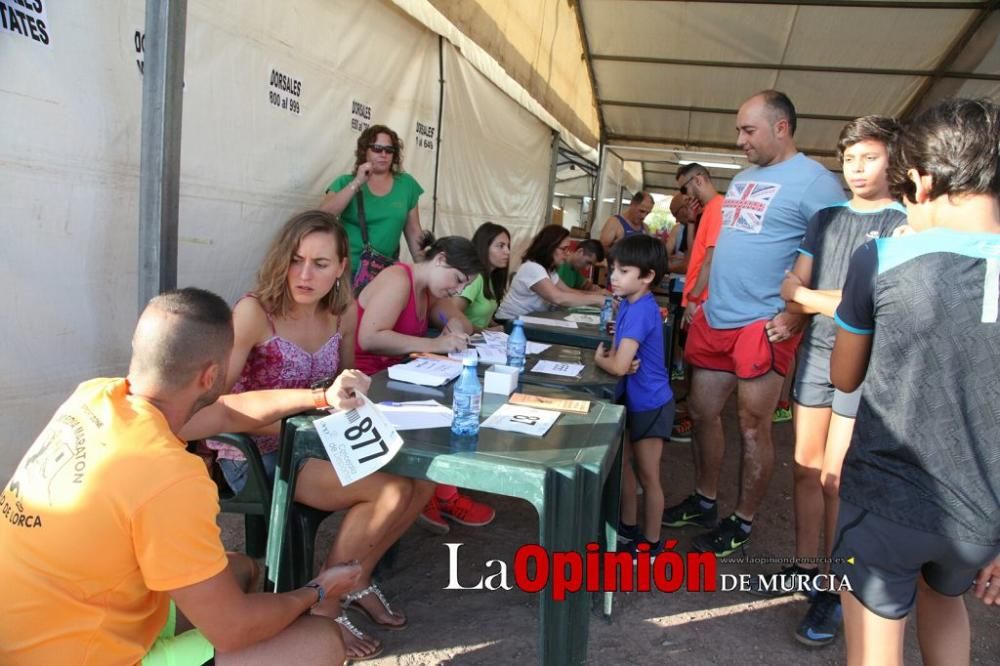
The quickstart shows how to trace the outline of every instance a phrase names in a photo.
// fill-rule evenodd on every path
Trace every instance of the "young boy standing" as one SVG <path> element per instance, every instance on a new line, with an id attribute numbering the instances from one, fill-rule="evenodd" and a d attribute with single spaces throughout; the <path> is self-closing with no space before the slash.
<path id="1" fill-rule="evenodd" d="M 901 135 L 890 169 L 890 185 L 904 198 L 913 235 L 866 243 L 852 258 L 836 318 L 838 328 L 830 367 L 833 384 L 847 393 L 864 383 L 855 431 L 844 463 L 833 570 L 850 580 L 852 592 L 842 591 L 849 664 L 902 664 L 905 621 L 916 600 L 919 642 L 925 664 L 969 664 L 970 629 L 963 596 L 978 575 L 977 596 L 995 602 L 986 590 L 1000 585 L 1000 385 L 995 378 L 1000 357 L 1000 128 L 1000 107 L 988 100 L 946 99 L 920 114 Z"/>
<path id="2" fill-rule="evenodd" d="M 612 267 L 611 288 L 614 294 L 622 298 L 617 317 L 613 349 L 607 350 L 600 343 L 595 354 L 595 364 L 609 373 L 621 377 L 616 390 L 616 401 L 626 406 L 627 441 L 625 445 L 620 536 L 630 542 L 630 550 L 636 554 L 642 540 L 649 545 L 651 556 L 663 551 L 660 537 L 661 519 L 664 507 L 664 495 L 660 478 L 660 464 L 663 442 L 669 438 L 673 422 L 675 406 L 665 365 L 662 316 L 651 291 L 651 286 L 659 283 L 668 266 L 665 248 L 658 238 L 636 235 L 619 240 L 612 248 L 609 259 Z M 642 530 L 638 528 L 637 482 L 642 485 L 644 508 Z M 634 359 L 639 362 L 635 373 L 628 374 Z"/>
<path id="3" fill-rule="evenodd" d="M 794 267 L 782 284 L 781 294 L 789 311 L 813 315 L 800 345 L 794 388 L 795 462 L 794 484 L 796 557 L 813 563 L 820 554 L 821 536 L 826 535 L 823 554 L 829 557 L 837 516 L 840 470 L 850 442 L 861 390 L 849 394 L 835 390 L 830 378 L 830 361 L 836 330 L 833 319 L 852 253 L 870 239 L 888 237 L 906 222 L 906 211 L 890 192 L 887 173 L 900 128 L 894 118 L 867 116 L 848 122 L 840 133 L 837 150 L 852 197 L 849 201 L 819 210 L 809 222 Z M 794 634 L 799 641 L 810 646 L 824 646 L 835 640 L 841 620 L 839 595 L 829 591 L 816 592 L 805 617 Z M 782 583 L 796 575 L 818 573 L 816 565 L 804 567 L 797 564 L 782 571 Z M 795 592 L 793 585 L 773 587 L 766 596 L 778 596 Z"/>

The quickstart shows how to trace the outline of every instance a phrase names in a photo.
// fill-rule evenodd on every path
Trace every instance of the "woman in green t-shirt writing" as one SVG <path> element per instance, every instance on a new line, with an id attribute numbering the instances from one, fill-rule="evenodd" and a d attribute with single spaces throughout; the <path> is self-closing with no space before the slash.
<path id="1" fill-rule="evenodd" d="M 452 299 L 457 308 L 463 312 L 477 332 L 494 325 L 493 316 L 506 290 L 510 252 L 510 234 L 503 226 L 487 221 L 477 229 L 473 236 L 472 241 L 480 261 L 486 270 L 467 285 L 461 294 Z"/>
<path id="2" fill-rule="evenodd" d="M 371 125 L 358 138 L 353 173 L 340 175 L 331 183 L 319 209 L 338 215 L 348 234 L 352 275 L 357 272 L 363 244 L 361 229 L 358 218 L 357 195 L 364 197 L 364 212 L 370 243 L 374 250 L 390 259 L 398 257 L 401 236 L 405 235 L 408 247 L 415 260 L 419 257 L 419 243 L 422 232 L 417 204 L 423 189 L 413 177 L 402 171 L 402 144 L 396 132 L 384 125 Z"/>

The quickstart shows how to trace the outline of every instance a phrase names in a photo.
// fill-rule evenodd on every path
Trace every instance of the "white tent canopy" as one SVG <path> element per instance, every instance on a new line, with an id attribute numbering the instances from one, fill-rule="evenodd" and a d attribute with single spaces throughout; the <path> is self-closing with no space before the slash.
<path id="1" fill-rule="evenodd" d="M 469 234 L 484 219 L 510 227 L 518 251 L 549 214 L 551 185 L 599 222 L 617 209 L 619 197 L 643 188 L 670 194 L 681 161 L 745 164 L 733 145 L 735 111 L 748 95 L 765 88 L 782 89 L 799 110 L 798 146 L 833 169 L 835 138 L 846 119 L 873 113 L 905 117 L 936 99 L 950 95 L 1000 97 L 999 1 L 788 0 L 669 2 L 654 0 L 303 0 L 295 2 L 188 0 L 180 169 L 177 283 L 205 286 L 233 300 L 250 287 L 268 238 L 290 213 L 317 204 L 328 182 L 349 168 L 359 127 L 379 121 L 398 129 L 406 145 L 404 165 L 427 190 L 419 203 L 423 225 L 439 232 Z M 5 75 L 0 104 L 7 126 L 0 147 L 0 199 L 7 237 L 0 247 L 0 273 L 11 297 L 7 344 L 0 351 L 0 474 L 8 472 L 53 410 L 79 379 L 123 372 L 136 313 L 139 158 L 145 4 L 143 0 L 93 0 L 87 3 L 39 1 L 16 9 L 32 19 L 0 30 Z M 589 164 L 586 178 L 564 163 L 559 144 Z M 709 166 L 718 189 L 724 190 L 734 170 Z"/>
<path id="2" fill-rule="evenodd" d="M 389 2 L 305 0 L 295 3 L 188 0 L 180 170 L 177 284 L 207 287 L 233 302 L 251 287 L 268 240 L 291 213 L 317 205 L 332 178 L 352 168 L 355 143 L 362 126 L 380 122 L 397 129 L 404 143 L 403 165 L 426 189 L 419 206 L 423 227 L 468 236 L 486 219 L 505 225 L 512 233 L 516 256 L 548 215 L 554 120 L 540 118 L 474 67 L 461 51 Z M 42 3 L 47 44 L 13 31 L 0 32 L 0 50 L 6 70 L 0 105 L 8 126 L 0 146 L 0 196 L 6 239 L 0 246 L 0 276 L 12 297 L 6 343 L 0 351 L 0 475 L 6 476 L 58 405 L 83 378 L 124 374 L 136 315 L 141 93 L 143 83 L 145 6 L 143 0 L 95 0 L 87 3 Z"/>

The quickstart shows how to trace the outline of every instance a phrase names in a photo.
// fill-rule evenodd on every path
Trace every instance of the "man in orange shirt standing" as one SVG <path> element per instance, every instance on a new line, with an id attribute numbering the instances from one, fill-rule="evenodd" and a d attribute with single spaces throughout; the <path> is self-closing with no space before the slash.
<path id="1" fill-rule="evenodd" d="M 327 618 L 302 615 L 327 595 L 343 595 L 355 585 L 361 570 L 357 564 L 329 567 L 302 588 L 283 594 L 244 594 L 233 571 L 243 568 L 227 559 L 216 522 L 219 495 L 201 459 L 186 451 L 186 441 L 226 431 L 250 431 L 314 406 L 347 409 L 361 404 L 352 392 L 367 390 L 366 376 L 346 370 L 329 389 L 261 391 L 222 396 L 233 337 L 230 308 L 219 296 L 192 287 L 154 297 L 141 315 L 133 339 L 128 378 L 95 379 L 82 383 L 58 411 L 25 455 L 9 483 L 0 492 L 0 618 L 0 663 L 13 666 L 44 664 L 166 664 L 198 666 L 214 658 L 217 664 L 254 663 L 334 664 L 344 661 L 344 647 L 338 627 Z M 186 622 L 197 628 L 184 632 Z"/>
<path id="2" fill-rule="evenodd" d="M 708 280 L 713 252 L 721 227 L 721 213 L 724 197 L 717 192 L 706 168 L 696 163 L 691 163 L 678 168 L 677 181 L 682 195 L 692 198 L 700 204 L 702 211 L 695 236 L 688 255 L 688 264 L 681 304 L 685 308 L 681 323 L 682 332 L 689 326 L 695 314 L 708 297 Z M 671 440 L 680 442 L 691 441 L 693 425 L 685 410 L 679 410 L 678 418 L 672 431 Z"/>
<path id="3" fill-rule="evenodd" d="M 677 175 L 678 186 L 682 194 L 695 198 L 700 202 L 703 210 L 689 258 L 682 303 L 685 308 L 681 327 L 687 328 L 698 309 L 708 296 L 708 278 L 714 249 L 721 227 L 721 213 L 724 197 L 717 192 L 706 168 L 695 162 L 679 167 Z"/>

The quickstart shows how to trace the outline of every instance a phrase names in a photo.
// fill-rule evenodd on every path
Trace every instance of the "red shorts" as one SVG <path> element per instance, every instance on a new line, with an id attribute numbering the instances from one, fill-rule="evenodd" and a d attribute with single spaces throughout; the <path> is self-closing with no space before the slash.
<path id="1" fill-rule="evenodd" d="M 740 379 L 753 379 L 764 375 L 772 370 L 782 376 L 786 375 L 792 362 L 802 334 L 774 344 L 769 340 L 765 327 L 769 320 L 756 321 L 741 328 L 729 329 L 714 329 L 707 322 L 703 309 L 699 308 L 690 326 L 685 347 L 685 360 L 693 366 L 709 370 L 733 373 Z"/>

